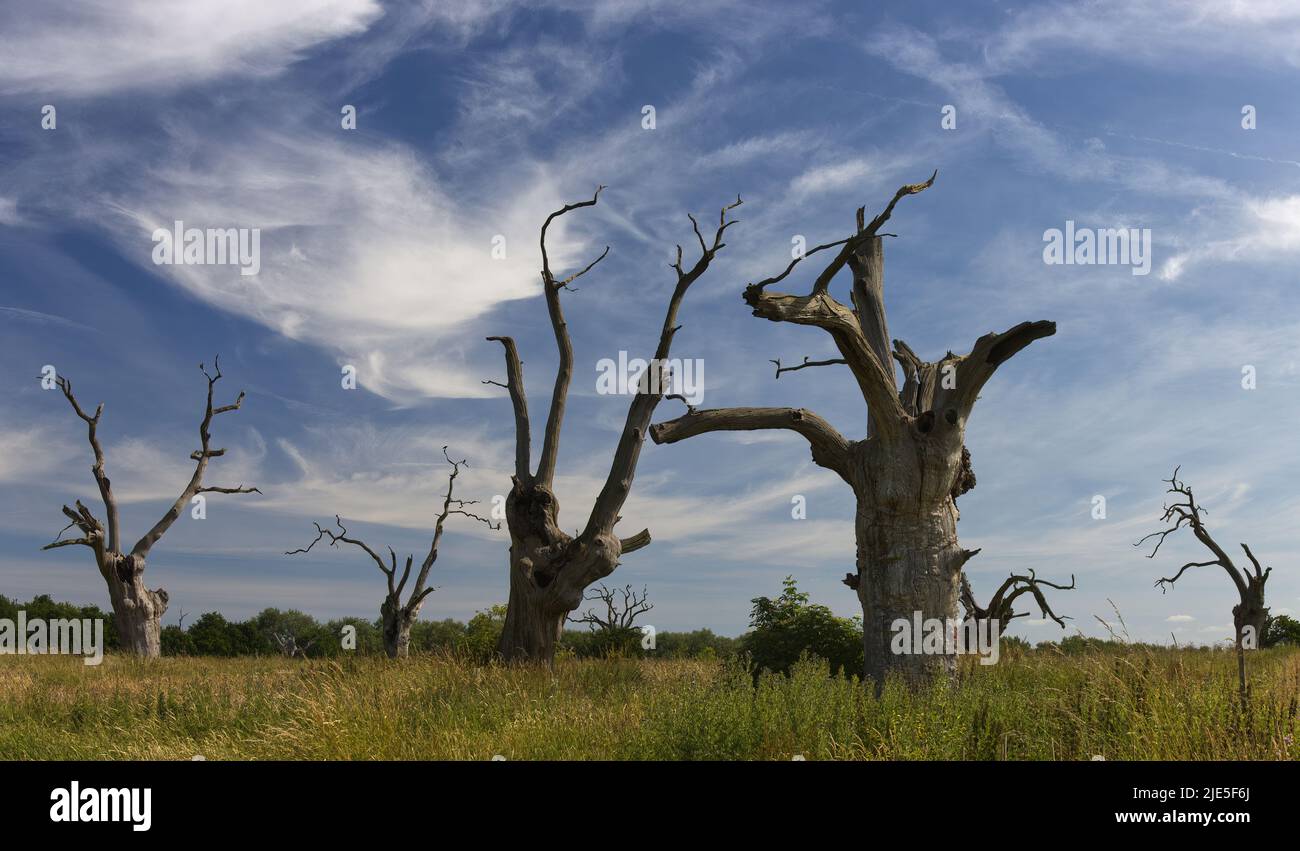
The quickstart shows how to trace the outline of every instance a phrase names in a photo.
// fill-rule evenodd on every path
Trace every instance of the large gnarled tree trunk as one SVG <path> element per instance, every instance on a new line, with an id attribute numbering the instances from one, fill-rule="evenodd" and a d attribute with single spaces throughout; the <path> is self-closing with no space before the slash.
<path id="1" fill-rule="evenodd" d="M 148 590 L 143 577 L 149 552 L 178 518 L 193 497 L 206 493 L 260 493 L 257 488 L 204 486 L 202 482 L 210 459 L 224 454 L 225 450 L 210 448 L 210 425 L 216 415 L 238 410 L 244 398 L 243 391 L 232 404 L 213 408 L 214 385 L 222 376 L 218 358 L 214 363 L 214 374 L 209 375 L 202 363 L 200 368 L 208 382 L 205 411 L 199 430 L 201 447 L 190 455 L 197 464 L 190 481 L 163 517 L 126 553 L 121 552 L 118 505 L 105 469 L 105 456 L 97 431 L 104 407 L 101 402 L 92 416 L 85 413 L 73 394 L 71 381 L 61 375 L 55 381 L 76 414 L 88 425 L 88 437 L 95 459 L 92 472 L 98 486 L 106 517 L 107 527 L 80 501 L 75 501 L 75 509 L 66 505 L 61 509 L 70 522 L 63 532 L 76 527 L 81 537 L 65 539 L 60 536 L 42 549 L 76 545 L 87 546 L 93 551 L 99 571 L 107 584 L 120 643 L 129 652 L 139 656 L 153 658 L 161 655 L 161 620 L 168 603 L 168 593 L 162 589 Z"/>
<path id="2" fill-rule="evenodd" d="M 286 555 L 309 553 L 320 540 L 328 539 L 332 548 L 344 543 L 356 546 L 367 554 L 386 578 L 387 592 L 380 606 L 382 637 L 386 654 L 391 659 L 409 657 L 410 633 L 425 600 L 435 589 L 426 583 L 437 559 L 445 522 L 452 515 L 461 515 L 481 522 L 493 529 L 499 529 L 501 525 L 467 510 L 466 506 L 476 504 L 478 500 L 463 500 L 454 497 L 455 484 L 462 466 L 468 466 L 466 460 L 456 461 L 450 458 L 444 445 L 444 457 L 452 467 L 442 508 L 436 519 L 431 544 L 404 604 L 403 599 L 413 566 L 413 555 L 408 554 L 399 576 L 398 557 L 390 546 L 388 563 L 364 541 L 350 536 L 340 517 L 336 515 L 337 532 L 314 523 L 319 535 L 305 547 L 286 552 Z"/>
<path id="3" fill-rule="evenodd" d="M 722 246 L 723 233 L 733 223 L 726 216 L 741 200 L 723 209 L 711 244 L 707 243 L 692 216 L 702 255 L 690 269 L 683 268 L 681 246 L 677 248 L 676 285 L 668 306 L 656 352 L 631 403 L 607 478 L 582 530 L 574 538 L 558 526 L 559 504 L 553 489 L 560 435 L 573 368 L 573 350 L 559 297 L 568 284 L 589 271 L 607 255 L 609 248 L 584 269 L 560 280 L 551 272 L 545 238 L 551 222 L 572 210 L 597 204 L 600 188 L 590 200 L 567 205 L 548 216 L 541 229 L 542 281 L 549 317 L 559 351 L 559 363 L 547 419 L 541 456 L 535 473 L 531 468 L 530 427 L 520 359 L 512 337 L 488 337 L 504 345 L 506 366 L 506 383 L 514 411 L 516 438 L 515 469 L 506 503 L 506 522 L 511 536 L 509 601 L 498 652 L 505 661 L 551 663 L 567 616 L 582 603 L 587 587 L 612 573 L 622 555 L 650 544 L 648 529 L 628 538 L 617 537 L 614 528 L 631 487 L 642 444 L 665 383 L 652 370 L 662 369 L 669 357 L 678 309 L 690 285 L 702 275 Z"/>
<path id="4" fill-rule="evenodd" d="M 889 337 L 883 299 L 883 242 L 879 230 L 902 197 L 923 191 L 934 183 L 934 175 L 926 182 L 902 187 L 882 212 L 868 224 L 860 207 L 853 236 L 817 247 L 791 262 L 781 274 L 747 286 L 743 297 L 758 318 L 818 327 L 829 333 L 842 357 L 783 368 L 777 360 L 777 375 L 814 366 L 847 365 L 868 407 L 865 440 L 850 441 L 819 416 L 805 409 L 771 408 L 689 409 L 686 415 L 650 428 L 655 443 L 671 443 L 708 432 L 730 430 L 789 429 L 808 439 L 815 463 L 837 473 L 852 489 L 856 499 L 857 570 L 844 581 L 856 591 L 863 610 L 865 674 L 880 686 L 888 674 L 901 674 L 914 683 L 953 669 L 953 656 L 892 652 L 895 620 L 956 619 L 962 567 L 973 554 L 958 544 L 956 498 L 975 485 L 963 432 L 980 389 L 999 365 L 1035 340 L 1055 333 L 1054 322 L 1025 322 L 1005 332 L 983 335 L 966 356 L 947 354 L 937 362 L 923 362 L 904 342 Z M 771 291 L 766 288 L 785 279 L 807 255 L 839 248 L 805 297 Z M 846 265 L 852 274 L 851 307 L 830 296 L 829 284 Z M 893 360 L 901 365 L 905 381 L 899 389 Z"/>

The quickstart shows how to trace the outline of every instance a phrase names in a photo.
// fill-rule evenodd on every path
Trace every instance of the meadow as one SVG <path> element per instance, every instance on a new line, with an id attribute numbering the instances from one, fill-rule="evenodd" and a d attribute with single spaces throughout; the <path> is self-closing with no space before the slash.
<path id="1" fill-rule="evenodd" d="M 1243 713 L 1235 689 L 1235 656 L 1225 651 L 1138 647 L 1071 654 L 1036 650 L 1007 653 L 997 666 L 964 665 L 959 681 L 913 693 L 893 682 L 877 698 L 853 679 L 830 677 L 820 660 L 801 661 L 789 675 L 754 675 L 738 660 L 560 659 L 553 671 L 478 664 L 447 652 L 408 659 L 164 658 L 147 662 L 115 653 L 93 668 L 72 657 L 0 656 L 0 759 L 267 760 L 486 759 L 743 760 L 914 760 L 1152 760 L 1268 760 L 1297 758 L 1300 650 L 1279 648 L 1250 653 L 1250 707 Z"/>

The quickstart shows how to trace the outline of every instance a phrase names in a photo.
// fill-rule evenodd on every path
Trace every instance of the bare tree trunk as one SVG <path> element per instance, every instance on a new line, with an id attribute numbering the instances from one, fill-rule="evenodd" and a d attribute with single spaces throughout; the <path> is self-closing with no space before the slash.
<path id="1" fill-rule="evenodd" d="M 702 253 L 689 269 L 684 266 L 681 246 L 672 265 L 677 277 L 654 356 L 632 399 L 607 477 L 582 529 L 571 537 L 558 526 L 559 504 L 552 490 L 564 413 L 573 372 L 573 349 L 559 295 L 572 281 L 590 271 L 608 254 L 609 248 L 582 270 L 561 278 L 552 273 L 545 238 L 551 222 L 573 210 L 596 205 L 601 188 L 590 200 L 567 205 L 548 216 L 541 230 L 542 277 L 548 313 L 557 344 L 559 362 L 544 434 L 542 452 L 534 473 L 531 462 L 531 430 L 520 360 L 514 339 L 500 335 L 487 338 L 504 346 L 507 382 L 489 382 L 508 389 L 515 418 L 516 447 L 513 486 L 506 502 L 506 521 L 511 537 L 509 603 L 497 650 L 504 661 L 552 664 L 557 643 L 569 613 L 581 606 L 587 587 L 613 573 L 621 556 L 651 543 L 648 529 L 624 539 L 614 534 L 620 511 L 629 495 L 640 452 L 656 406 L 665 393 L 661 379 L 669 358 L 679 307 L 689 287 L 705 272 L 721 247 L 724 233 L 733 222 L 727 215 L 741 200 L 722 208 L 712 242 L 707 242 L 695 218 L 690 219 Z"/>
<path id="2" fill-rule="evenodd" d="M 785 367 L 776 359 L 777 375 L 813 367 L 847 366 L 867 406 L 866 439 L 850 440 L 810 410 L 787 408 L 728 408 L 697 410 L 689 405 L 686 415 L 650 427 L 655 443 L 670 443 L 714 431 L 784 429 L 796 432 L 809 442 L 814 463 L 837 473 L 853 490 L 856 500 L 857 571 L 843 580 L 856 591 L 863 609 L 865 673 L 881 689 L 887 674 L 897 673 L 914 683 L 955 669 L 955 659 L 944 653 L 930 654 L 915 634 L 906 652 L 895 652 L 893 624 L 898 620 L 957 620 L 962 565 L 975 553 L 958 547 L 956 497 L 975 486 L 964 444 L 965 427 L 982 387 L 1001 364 L 1036 340 L 1055 334 L 1054 322 L 1024 322 L 1004 332 L 981 335 L 966 356 L 948 352 L 936 362 L 925 362 L 904 342 L 890 336 L 885 315 L 882 226 L 902 198 L 926 190 L 936 179 L 901 187 L 883 211 L 867 224 L 864 207 L 857 210 L 855 232 L 845 239 L 816 246 L 790 262 L 781 273 L 747 286 L 742 298 L 758 318 L 820 328 L 828 333 L 842 356 Z M 768 290 L 784 280 L 809 256 L 835 248 L 839 249 L 814 280 L 807 296 Z M 831 296 L 830 283 L 847 267 L 853 277 L 848 305 Z M 902 367 L 904 385 L 898 384 L 894 361 Z"/>
<path id="3" fill-rule="evenodd" d="M 168 603 L 168 594 L 164 589 L 148 590 L 143 579 L 145 560 L 128 555 L 119 557 L 105 573 L 121 647 L 134 655 L 149 658 L 158 658 L 161 654 L 161 622 Z"/>
<path id="4" fill-rule="evenodd" d="M 548 607 L 545 593 L 538 593 L 516 562 L 511 565 L 511 586 L 506 618 L 498 645 L 498 652 L 504 661 L 515 663 L 538 662 L 551 665 L 568 612 L 555 612 Z"/>
<path id="5" fill-rule="evenodd" d="M 414 555 L 408 554 L 401 568 L 396 553 L 390 546 L 388 563 L 363 540 L 350 536 L 340 515 L 335 515 L 337 532 L 316 522 L 317 537 L 305 547 L 286 552 L 286 555 L 309 553 L 321 540 L 327 540 L 333 548 L 343 543 L 357 547 L 369 557 L 386 578 L 387 592 L 381 607 L 381 630 L 387 656 L 392 659 L 408 657 L 411 630 L 424 601 L 435 589 L 426 583 L 437 558 L 446 520 L 453 515 L 461 515 L 481 522 L 495 530 L 501 526 L 464 508 L 477 502 L 454 497 L 456 482 L 462 466 L 467 466 L 467 460 L 454 461 L 444 445 L 443 454 L 451 468 L 441 511 L 436 518 L 430 547 L 417 573 L 406 604 L 402 604 L 402 596 L 412 575 Z"/>
<path id="6" fill-rule="evenodd" d="M 200 448 L 189 455 L 196 466 L 188 483 L 163 516 L 125 553 L 120 549 L 123 539 L 120 527 L 118 505 L 105 469 L 105 454 L 96 432 L 105 406 L 101 402 L 92 417 L 84 411 L 74 395 L 71 382 L 64 375 L 57 378 L 57 385 L 78 417 L 87 424 L 88 438 L 95 460 L 92 472 L 98 486 L 107 522 L 101 521 L 80 499 L 74 502 L 75 509 L 65 504 L 61 512 L 71 521 L 55 540 L 41 548 L 47 550 L 69 546 L 85 546 L 93 551 L 96 564 L 108 587 L 116 625 L 123 648 L 138 656 L 155 658 L 161 655 L 161 620 L 168 604 L 168 594 L 162 589 L 151 591 L 144 584 L 143 575 L 148 554 L 179 517 L 193 497 L 209 493 L 237 494 L 260 493 L 258 488 L 205 486 L 203 482 L 210 459 L 222 456 L 226 449 L 212 449 L 210 428 L 215 416 L 239 410 L 246 395 L 241 391 L 231 405 L 214 406 L 214 387 L 223 376 L 218 358 L 214 360 L 214 374 L 210 374 L 202 363 L 199 367 L 207 382 L 206 407 L 199 428 Z M 64 538 L 63 534 L 74 527 L 82 534 L 79 538 Z"/>
<path id="7" fill-rule="evenodd" d="M 1233 608 L 1236 648 L 1238 665 L 1239 699 L 1243 712 L 1247 712 L 1249 705 L 1249 693 L 1245 668 L 1245 654 L 1248 643 L 1251 649 L 1259 648 L 1269 610 L 1263 606 L 1263 583 L 1251 583 L 1246 594 L 1246 601 Z M 1252 634 L 1248 642 L 1247 635 L 1249 630 Z M 1253 593 L 1257 587 L 1259 594 Z"/>
<path id="8" fill-rule="evenodd" d="M 1237 590 L 1239 602 L 1232 608 L 1235 643 L 1238 660 L 1239 699 L 1244 714 L 1249 708 L 1249 694 L 1245 673 L 1245 650 L 1259 648 L 1270 610 L 1265 606 L 1265 586 L 1273 568 L 1264 568 L 1246 543 L 1239 544 L 1251 564 L 1240 568 L 1212 535 L 1204 522 L 1205 510 L 1197 503 L 1191 487 L 1178 478 L 1179 468 L 1175 468 L 1166 493 L 1175 494 L 1177 498 L 1166 504 L 1162 519 L 1168 525 L 1163 529 L 1144 536 L 1137 545 L 1154 538 L 1156 542 L 1148 558 L 1154 558 L 1168 536 L 1187 526 L 1193 534 L 1215 557 L 1206 561 L 1185 563 L 1172 577 L 1161 578 L 1155 583 L 1163 592 L 1172 587 L 1188 570 L 1202 567 L 1219 566 L 1225 571 Z"/>
<path id="9" fill-rule="evenodd" d="M 892 648 L 895 631 L 892 624 L 901 619 L 911 627 L 918 613 L 923 622 L 933 619 L 946 621 L 957 617 L 963 551 L 959 548 L 956 529 L 957 513 L 950 497 L 936 505 L 922 506 L 919 500 L 887 507 L 869 497 L 859 498 L 856 521 L 857 553 L 857 594 L 863 610 L 865 676 L 882 685 L 887 672 L 899 673 L 910 681 L 920 682 L 937 673 L 951 673 L 955 660 L 948 655 L 896 654 Z M 912 635 L 914 647 L 922 636 Z"/>
<path id="10" fill-rule="evenodd" d="M 580 605 L 587 584 L 612 572 L 617 564 L 618 551 L 610 558 L 600 558 L 600 548 L 588 548 L 559 529 L 556 518 L 559 509 L 558 502 L 548 487 L 516 482 L 506 504 L 507 525 L 511 535 L 510 568 L 510 592 L 505 622 L 498 644 L 498 654 L 507 662 L 553 663 L 556 646 L 569 612 Z"/>
<path id="11" fill-rule="evenodd" d="M 405 658 L 409 656 L 410 635 L 415 616 L 402 607 L 399 599 L 388 597 L 381 608 L 381 619 L 383 640 L 386 654 L 390 659 Z"/>

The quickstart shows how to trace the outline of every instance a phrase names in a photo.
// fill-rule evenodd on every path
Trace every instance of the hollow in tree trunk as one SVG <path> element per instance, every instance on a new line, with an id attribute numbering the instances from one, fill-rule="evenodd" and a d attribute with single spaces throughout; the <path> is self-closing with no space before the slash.
<path id="1" fill-rule="evenodd" d="M 143 576 L 145 560 L 127 555 L 115 559 L 115 564 L 105 572 L 120 645 L 126 651 L 138 656 L 154 658 L 161 655 L 161 622 L 168 603 L 168 593 L 162 589 L 151 590 L 146 587 Z"/>

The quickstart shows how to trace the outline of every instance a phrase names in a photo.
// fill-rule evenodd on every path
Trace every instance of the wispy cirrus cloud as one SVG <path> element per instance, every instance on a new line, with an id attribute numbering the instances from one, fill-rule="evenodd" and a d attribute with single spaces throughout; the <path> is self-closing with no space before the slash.
<path id="1" fill-rule="evenodd" d="M 316 45 L 364 31 L 383 11 L 377 0 L 283 0 L 271 4 L 257 0 L 233 0 L 156 3 L 145 0 L 50 0 L 41 4 L 13 4 L 0 11 L 0 95 L 36 91 L 49 95 L 92 96 L 128 89 L 170 87 L 229 77 L 254 78 L 278 74 Z"/>

